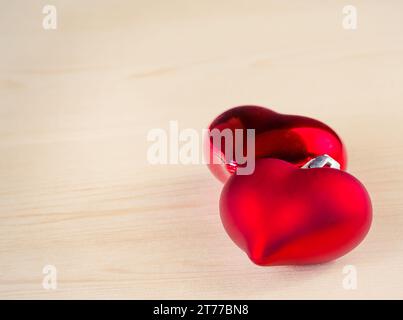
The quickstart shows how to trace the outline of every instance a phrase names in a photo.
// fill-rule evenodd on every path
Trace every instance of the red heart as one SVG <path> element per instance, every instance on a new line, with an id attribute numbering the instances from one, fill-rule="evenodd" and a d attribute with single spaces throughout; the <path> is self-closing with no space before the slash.
<path id="1" fill-rule="evenodd" d="M 233 132 L 233 145 L 235 145 L 234 129 L 243 129 L 244 136 L 246 136 L 246 129 L 255 129 L 255 158 L 275 158 L 284 160 L 294 164 L 300 167 L 311 159 L 321 155 L 326 154 L 330 156 L 338 162 L 343 170 L 346 168 L 346 153 L 342 141 L 332 129 L 323 123 L 314 119 L 301 116 L 280 114 L 265 108 L 256 106 L 241 106 L 230 109 L 219 116 L 209 125 L 209 130 L 217 129 L 221 131 L 228 128 Z M 212 173 L 220 180 L 225 182 L 236 169 L 238 165 L 237 162 L 225 163 L 225 143 L 221 143 L 221 146 L 215 145 L 212 136 L 207 141 L 206 149 L 209 156 L 208 166 Z M 218 159 L 219 163 L 213 163 L 213 158 Z M 244 154 L 246 154 L 246 147 L 244 143 Z"/>
<path id="2" fill-rule="evenodd" d="M 251 260 L 259 265 L 279 265 L 320 263 L 335 259 L 347 253 L 361 242 L 369 230 L 372 218 L 372 210 L 369 196 L 363 185 L 355 178 L 346 172 L 331 168 L 320 168 L 300 169 L 289 163 L 276 159 L 261 159 L 256 162 L 254 174 L 249 175 L 233 175 L 226 183 L 221 194 L 220 205 L 221 216 L 225 229 L 234 242 L 247 253 Z"/>

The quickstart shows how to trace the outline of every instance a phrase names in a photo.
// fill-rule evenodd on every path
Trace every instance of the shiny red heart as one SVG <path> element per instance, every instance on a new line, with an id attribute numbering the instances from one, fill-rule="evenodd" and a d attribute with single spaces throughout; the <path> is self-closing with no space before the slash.
<path id="1" fill-rule="evenodd" d="M 347 253 L 361 242 L 369 230 L 372 218 L 372 209 L 369 196 L 363 185 L 355 178 L 346 172 L 331 168 L 318 168 L 300 169 L 289 163 L 276 159 L 261 159 L 256 162 L 254 174 L 248 175 L 233 175 L 226 183 L 221 194 L 220 205 L 221 216 L 225 229 L 234 242 L 247 253 L 251 260 L 259 265 L 294 265 L 320 263 L 335 259 Z"/>
<path id="2" fill-rule="evenodd" d="M 240 106 L 228 110 L 217 117 L 209 126 L 209 130 L 217 129 L 221 131 L 228 128 L 233 132 L 237 129 L 243 129 L 245 137 L 246 136 L 245 129 L 255 129 L 255 158 L 275 158 L 284 160 L 300 167 L 311 159 L 323 154 L 327 154 L 337 161 L 340 165 L 343 171 L 346 167 L 346 153 L 342 142 L 338 135 L 329 127 L 320 121 L 310 118 L 301 116 L 280 114 L 265 108 L 256 106 Z M 207 141 L 206 151 L 208 156 L 208 166 L 212 173 L 220 180 L 224 182 L 233 174 L 239 165 L 235 160 L 229 163 L 225 161 L 225 143 L 217 144 L 211 136 Z M 235 134 L 233 134 L 233 145 L 235 145 Z M 244 144 L 244 154 L 246 154 L 246 145 Z M 212 159 L 217 159 L 215 164 Z"/>

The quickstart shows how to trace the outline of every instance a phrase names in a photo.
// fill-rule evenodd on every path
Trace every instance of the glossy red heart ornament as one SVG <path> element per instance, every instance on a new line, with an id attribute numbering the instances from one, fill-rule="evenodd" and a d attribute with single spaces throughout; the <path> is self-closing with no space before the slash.
<path id="1" fill-rule="evenodd" d="M 266 108 L 257 106 L 240 106 L 228 110 L 217 117 L 209 126 L 209 130 L 217 129 L 221 131 L 228 128 L 233 132 L 237 129 L 242 129 L 244 132 L 247 129 L 255 129 L 255 158 L 275 158 L 284 160 L 300 167 L 311 159 L 323 154 L 327 154 L 337 161 L 340 165 L 343 171 L 346 167 L 346 154 L 344 146 L 338 135 L 329 127 L 320 121 L 310 118 L 301 116 L 280 114 Z M 228 179 L 238 166 L 237 161 L 225 162 L 225 143 L 217 144 L 211 136 L 206 141 L 206 153 L 208 161 L 208 166 L 212 173 L 220 180 L 224 182 Z M 246 144 L 244 144 L 244 154 L 246 154 Z M 235 139 L 235 133 L 232 138 Z M 216 159 L 215 163 L 212 159 Z"/>
<path id="2" fill-rule="evenodd" d="M 220 205 L 221 219 L 228 234 L 237 245 L 246 252 L 254 263 L 265 266 L 274 265 L 295 265 L 321 263 L 335 259 L 347 253 L 361 242 L 369 230 L 372 218 L 372 210 L 370 198 L 364 186 L 355 178 L 346 172 L 331 168 L 318 168 L 300 169 L 289 163 L 276 159 L 261 159 L 256 162 L 254 174 L 248 175 L 233 175 L 226 183 L 221 194 Z"/>

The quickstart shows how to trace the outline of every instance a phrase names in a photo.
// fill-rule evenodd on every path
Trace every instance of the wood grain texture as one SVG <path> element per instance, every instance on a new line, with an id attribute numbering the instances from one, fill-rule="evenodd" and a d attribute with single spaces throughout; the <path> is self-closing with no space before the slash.
<path id="1" fill-rule="evenodd" d="M 58 11 L 58 30 L 47 31 L 42 28 L 42 8 L 48 1 L 0 0 L 0 298 L 212 298 L 274 299 L 279 298 L 403 298 L 403 165 L 403 104 L 403 3 L 399 1 L 227 1 L 68 1 L 52 0 Z M 357 249 L 337 261 L 319 266 L 263 268 L 253 265 L 225 234 L 219 218 L 218 203 L 221 186 L 203 165 L 180 165 L 152 166 L 146 161 L 147 133 L 152 128 L 168 128 L 168 120 L 178 120 L 181 128 L 202 129 L 218 114 L 229 107 L 248 103 L 266 105 L 284 113 L 304 114 L 326 122 L 344 138 L 349 154 L 349 171 L 365 184 L 373 200 L 374 222 L 369 236 Z M 348 32 L 342 28 L 342 6 L 351 3 L 358 8 L 358 30 Z M 42 285 L 42 267 L 48 264 L 57 266 L 58 290 L 43 290 Z M 347 291 L 342 288 L 343 266 L 355 265 L 358 271 L 358 289 Z"/>

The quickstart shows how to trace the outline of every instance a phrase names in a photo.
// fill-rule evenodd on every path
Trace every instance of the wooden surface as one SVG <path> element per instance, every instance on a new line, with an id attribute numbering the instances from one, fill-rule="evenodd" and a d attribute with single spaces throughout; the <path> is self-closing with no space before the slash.
<path id="1" fill-rule="evenodd" d="M 18 1 L 0 0 L 0 298 L 243 298 L 247 299 L 304 298 L 403 298 L 403 168 L 403 104 L 403 3 L 399 1 L 209 1 Z M 365 184 L 373 199 L 374 221 L 370 234 L 357 249 L 337 261 L 319 266 L 262 268 L 254 265 L 228 238 L 219 220 L 218 203 L 221 187 L 204 165 L 180 165 L 152 166 L 147 161 L 147 132 L 154 128 L 168 128 L 168 120 L 178 120 L 181 128 L 202 129 L 217 115 L 228 107 L 248 103 L 269 106 L 280 112 L 306 115 L 325 121 L 343 137 L 349 153 L 349 171 Z M 358 11 L 358 30 L 342 29 L 342 9 L 345 4 L 354 4 Z M 58 11 L 58 30 L 44 30 L 42 9 L 45 4 L 54 4 Z M 44 290 L 42 268 L 47 264 L 57 267 L 57 290 Z M 344 265 L 355 265 L 358 273 L 358 289 L 343 290 Z"/>

